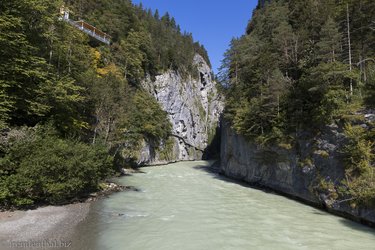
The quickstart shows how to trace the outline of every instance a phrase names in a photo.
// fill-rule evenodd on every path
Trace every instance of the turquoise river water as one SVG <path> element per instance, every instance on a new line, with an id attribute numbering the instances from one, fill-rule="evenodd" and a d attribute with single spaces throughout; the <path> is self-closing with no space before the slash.
<path id="1" fill-rule="evenodd" d="M 130 191 L 118 193 L 93 204 L 87 220 L 79 225 L 76 234 L 77 239 L 72 242 L 75 249 L 109 250 L 210 250 L 231 249 L 235 250 L 250 249 L 352 249 L 375 249 L 375 230 L 327 213 L 281 196 L 250 188 L 245 185 L 233 182 L 216 174 L 207 171 L 208 162 L 201 161 L 197 162 L 184 162 L 162 166 L 142 168 L 143 173 L 136 174 L 118 179 L 119 184 L 135 186 L 140 191 Z"/>

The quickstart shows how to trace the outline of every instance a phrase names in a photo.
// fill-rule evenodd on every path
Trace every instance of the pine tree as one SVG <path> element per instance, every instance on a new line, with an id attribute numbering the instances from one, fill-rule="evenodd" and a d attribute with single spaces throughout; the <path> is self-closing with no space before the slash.
<path id="1" fill-rule="evenodd" d="M 158 9 L 156 9 L 154 15 L 154 19 L 159 20 L 160 18 L 159 12 Z"/>
<path id="2" fill-rule="evenodd" d="M 340 34 L 337 26 L 333 19 L 329 17 L 322 28 L 320 37 L 320 41 L 317 43 L 318 53 L 318 58 L 324 62 L 327 63 L 331 63 L 337 61 L 337 59 L 341 57 L 341 45 L 340 43 L 342 35 Z"/>

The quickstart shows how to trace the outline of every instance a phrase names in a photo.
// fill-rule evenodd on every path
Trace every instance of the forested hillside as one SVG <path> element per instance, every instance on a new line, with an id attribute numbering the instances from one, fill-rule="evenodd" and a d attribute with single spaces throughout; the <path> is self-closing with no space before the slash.
<path id="1" fill-rule="evenodd" d="M 183 75 L 189 74 L 193 70 L 192 61 L 197 52 L 208 61 L 208 57 L 204 47 L 194 41 L 191 34 L 182 31 L 173 18 L 168 13 L 162 16 L 140 6 L 133 5 L 130 0 L 85 0 L 75 1 L 14 0 L 0 2 L 0 126 L 1 131 L 0 152 L 0 207 L 32 205 L 39 202 L 58 203 L 98 189 L 99 181 L 112 174 L 117 164 L 124 163 L 118 153 L 122 150 L 136 150 L 139 142 L 143 139 L 152 140 L 159 146 L 166 140 L 171 128 L 167 115 L 153 97 L 142 89 L 140 83 L 146 76 L 152 78 L 168 69 L 177 70 Z M 83 19 L 112 36 L 112 42 L 110 46 L 97 41 L 60 19 L 60 7 L 64 5 L 70 10 L 70 16 L 73 21 Z"/>
<path id="2" fill-rule="evenodd" d="M 374 203 L 375 192 L 374 163 L 374 145 L 375 137 L 374 120 L 365 122 L 365 117 L 373 117 L 375 94 L 375 24 L 374 20 L 375 2 L 371 0 L 350 1 L 320 0 L 278 0 L 266 1 L 262 0 L 259 4 L 247 26 L 245 36 L 232 40 L 230 49 L 226 52 L 221 72 L 221 79 L 225 88 L 226 98 L 225 116 L 236 132 L 261 145 L 278 145 L 286 149 L 294 148 L 297 137 L 311 138 L 322 133 L 323 126 L 331 124 L 342 126 L 348 143 L 341 150 L 345 162 L 346 180 L 340 184 L 324 183 L 325 187 L 341 196 L 360 203 Z"/>

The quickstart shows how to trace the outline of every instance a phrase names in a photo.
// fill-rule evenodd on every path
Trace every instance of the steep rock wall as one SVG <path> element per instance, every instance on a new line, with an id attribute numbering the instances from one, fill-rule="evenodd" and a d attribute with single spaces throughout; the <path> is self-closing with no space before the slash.
<path id="1" fill-rule="evenodd" d="M 339 201 L 331 199 L 327 193 L 319 190 L 319 183 L 322 179 L 336 183 L 340 182 L 344 177 L 344 169 L 339 149 L 345 141 L 345 137 L 339 127 L 335 125 L 327 126 L 326 128 L 318 138 L 310 139 L 304 139 L 304 134 L 298 135 L 297 147 L 290 149 L 285 149 L 277 146 L 265 148 L 250 142 L 240 135 L 236 134 L 227 123 L 223 122 L 221 138 L 221 164 L 220 171 L 226 176 L 253 184 L 262 186 L 301 200 L 313 205 L 326 208 L 330 212 L 344 216 L 348 218 L 374 226 L 375 224 L 375 210 L 362 207 L 351 207 L 346 201 Z M 310 159 L 307 164 L 304 159 Z"/>
<path id="2" fill-rule="evenodd" d="M 170 145 L 166 152 L 160 153 L 156 148 L 161 145 L 155 145 L 145 142 L 140 154 L 138 164 L 162 164 L 175 161 L 194 160 L 201 159 L 203 152 L 214 135 L 218 123 L 219 117 L 223 109 L 223 104 L 218 94 L 216 87 L 216 83 L 213 79 L 212 70 L 201 56 L 197 54 L 194 58 L 193 65 L 197 68 L 196 75 L 183 77 L 177 72 L 171 70 L 161 75 L 156 76 L 156 80 L 146 79 L 143 83 L 143 88 L 153 95 L 160 104 L 163 110 L 167 112 L 173 128 L 172 129 L 170 139 L 173 145 Z"/>

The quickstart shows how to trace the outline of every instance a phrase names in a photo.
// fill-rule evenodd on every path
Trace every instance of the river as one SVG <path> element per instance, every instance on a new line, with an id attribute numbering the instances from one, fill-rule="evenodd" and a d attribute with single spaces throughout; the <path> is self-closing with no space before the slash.
<path id="1" fill-rule="evenodd" d="M 267 249 L 375 249 L 375 230 L 366 227 L 281 196 L 248 187 L 207 171 L 208 162 L 184 162 L 162 166 L 142 168 L 143 173 L 120 178 L 119 183 L 136 187 L 139 191 L 120 192 L 93 204 L 87 220 L 79 225 L 73 245 L 74 249 L 107 250 L 176 250 Z"/>

